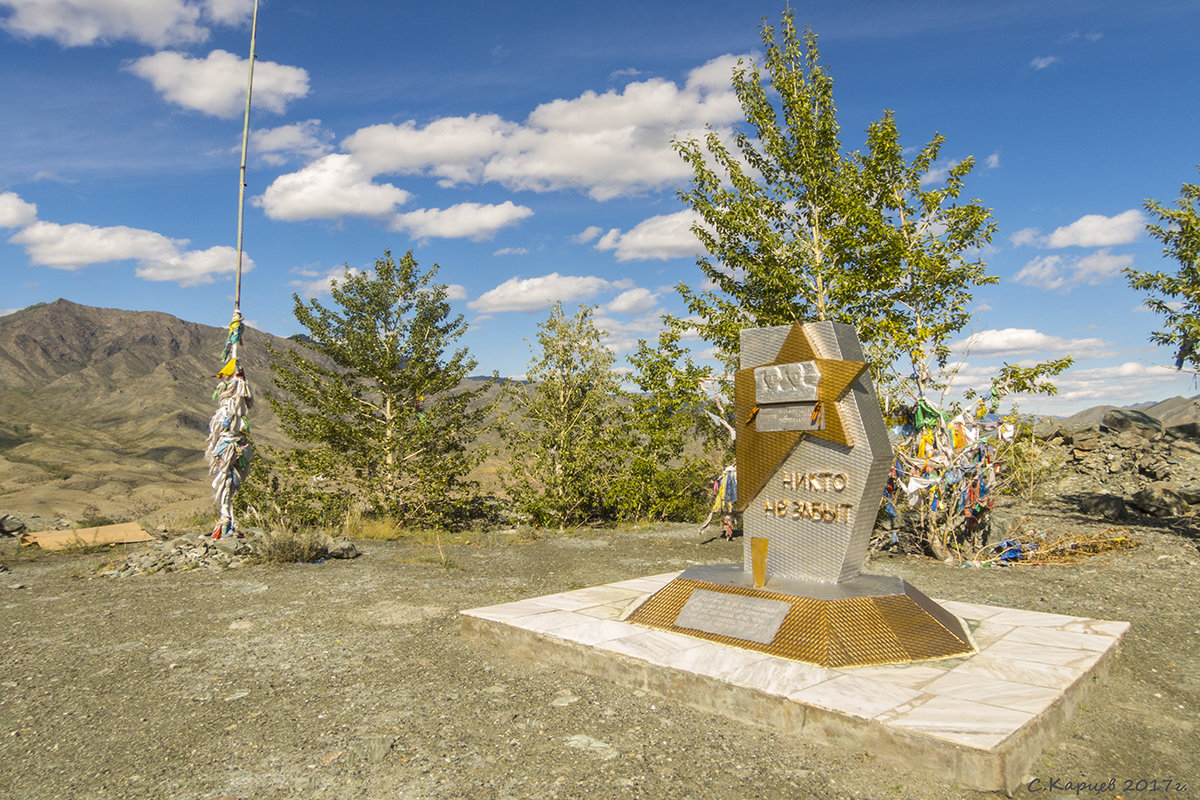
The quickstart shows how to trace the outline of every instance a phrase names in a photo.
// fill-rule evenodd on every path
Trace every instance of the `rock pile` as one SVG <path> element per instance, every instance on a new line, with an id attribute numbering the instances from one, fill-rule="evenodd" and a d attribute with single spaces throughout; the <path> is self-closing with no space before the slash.
<path id="1" fill-rule="evenodd" d="M 1130 510 L 1157 517 L 1181 516 L 1200 504 L 1200 424 L 1190 423 L 1166 427 L 1157 419 L 1132 409 L 1112 409 L 1106 412 L 1100 423 L 1067 429 L 1052 420 L 1041 420 L 1035 428 L 1035 435 L 1049 445 L 1051 457 L 1062 463 L 1061 476 L 1055 492 L 1078 502 L 1083 512 L 1114 521 L 1124 519 Z"/>
<path id="2" fill-rule="evenodd" d="M 0 512 L 0 535 L 16 536 L 29 531 L 61 530 L 70 528 L 70 523 L 65 520 L 17 512 Z"/>
<path id="3" fill-rule="evenodd" d="M 123 564 L 100 574 L 109 577 L 127 577 L 135 575 L 206 568 L 216 571 L 242 566 L 263 554 L 269 545 L 266 535 L 261 530 L 250 529 L 244 538 L 224 538 L 216 541 L 207 533 L 189 533 L 149 545 L 147 549 L 127 559 Z M 330 540 L 325 541 L 323 558 L 352 558 L 360 555 L 354 545 L 346 539 Z"/>

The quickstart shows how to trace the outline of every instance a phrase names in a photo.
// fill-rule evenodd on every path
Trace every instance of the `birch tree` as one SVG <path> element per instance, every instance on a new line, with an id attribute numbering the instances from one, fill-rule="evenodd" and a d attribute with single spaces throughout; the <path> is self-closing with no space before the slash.
<path id="1" fill-rule="evenodd" d="M 693 169 L 693 185 L 679 196 L 700 218 L 693 229 L 706 253 L 698 260 L 708 288 L 679 287 L 700 336 L 716 345 L 730 366 L 736 361 L 740 328 L 827 319 L 855 325 L 868 351 L 877 381 L 885 380 L 893 361 L 898 359 L 905 374 L 946 365 L 948 340 L 968 323 L 973 287 L 996 282 L 977 255 L 996 230 L 989 211 L 979 200 L 959 200 L 974 159 L 943 165 L 939 160 L 944 138 L 937 134 L 908 161 L 891 111 L 869 126 L 865 151 L 849 153 L 843 145 L 833 94 L 833 80 L 820 58 L 816 33 L 798 33 L 790 10 L 784 15 L 779 35 L 773 26 L 763 26 L 764 64 L 740 65 L 731 84 L 745 114 L 746 126 L 734 132 L 732 149 L 713 130 L 702 140 L 676 141 L 676 150 Z"/>
<path id="2" fill-rule="evenodd" d="M 1143 206 L 1157 218 L 1157 222 L 1147 225 L 1147 231 L 1164 245 L 1163 255 L 1179 263 L 1177 272 L 1125 270 L 1126 277 L 1133 288 L 1147 292 L 1146 306 L 1163 318 L 1163 328 L 1152 333 L 1150 338 L 1154 343 L 1174 347 L 1176 351 L 1176 367 L 1200 368 L 1200 184 L 1184 183 L 1173 207 L 1149 199 Z"/>
<path id="3" fill-rule="evenodd" d="M 510 463 L 503 483 L 517 506 L 538 525 L 564 527 L 608 517 L 611 513 L 613 487 L 624 460 L 627 411 L 619 400 L 621 390 L 613 370 L 615 356 L 601 343 L 604 332 L 595 326 L 591 308 L 582 307 L 568 319 L 559 301 L 539 328 L 534 356 L 527 367 L 527 383 L 512 390 L 512 411 L 500 431 L 510 451 Z"/>

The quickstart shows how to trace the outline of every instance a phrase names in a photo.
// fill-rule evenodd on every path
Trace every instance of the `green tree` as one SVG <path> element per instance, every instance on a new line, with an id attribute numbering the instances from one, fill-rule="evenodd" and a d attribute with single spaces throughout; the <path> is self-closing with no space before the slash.
<path id="1" fill-rule="evenodd" d="M 527 370 L 527 384 L 512 390 L 512 411 L 501 427 L 501 434 L 511 453 L 504 484 L 519 509 L 530 515 L 536 524 L 561 528 L 607 517 L 611 512 L 613 482 L 623 460 L 626 411 L 620 401 L 619 383 L 613 371 L 615 358 L 602 342 L 603 332 L 595 326 L 591 308 L 581 306 L 574 316 L 567 319 L 559 302 L 551 308 L 550 316 L 539 325 L 537 348 Z"/>
<path id="2" fill-rule="evenodd" d="M 479 401 L 487 385 L 471 390 L 458 387 L 476 364 L 464 348 L 449 351 L 467 328 L 461 316 L 450 317 L 446 285 L 433 282 L 439 266 L 422 272 L 410 251 L 397 263 L 387 251 L 371 271 L 347 271 L 330 288 L 335 308 L 294 296 L 294 317 L 309 332 L 299 340 L 305 348 L 271 353 L 276 392 L 267 395 L 285 430 L 295 441 L 313 446 L 303 458 L 290 458 L 289 465 L 304 472 L 305 465 L 319 465 L 323 474 L 308 476 L 306 484 L 312 491 L 350 492 L 374 513 L 389 515 L 404 523 L 448 524 L 461 512 L 472 488 L 465 476 L 484 456 L 480 448 L 469 449 L 487 409 Z"/>
<path id="3" fill-rule="evenodd" d="M 1200 184 L 1184 183 L 1173 208 L 1148 199 L 1143 206 L 1158 218 L 1158 223 L 1147 224 L 1147 232 L 1164 244 L 1163 255 L 1179 263 L 1176 273 L 1141 271 L 1129 268 L 1124 271 L 1132 287 L 1151 294 L 1145 301 L 1148 307 L 1163 317 L 1163 329 L 1151 333 L 1150 340 L 1156 343 L 1176 348 L 1176 367 L 1181 368 L 1185 363 L 1194 368 L 1200 367 L 1200 296 Z"/>
<path id="4" fill-rule="evenodd" d="M 713 464 L 729 457 L 728 438 L 713 432 L 713 425 L 704 413 L 705 399 L 699 387 L 710 371 L 695 364 L 680 342 L 680 331 L 669 326 L 661 332 L 656 347 L 641 339 L 636 350 L 628 359 L 633 368 L 630 378 L 638 390 L 630 395 L 627 459 L 620 472 L 615 493 L 617 515 L 626 520 L 693 520 L 703 516 L 709 501 L 708 487 L 717 471 Z"/>
<path id="5" fill-rule="evenodd" d="M 745 115 L 746 127 L 734 131 L 731 146 L 714 130 L 702 140 L 677 141 L 674 147 L 693 171 L 693 185 L 679 197 L 699 217 L 693 229 L 706 253 L 697 260 L 710 289 L 678 288 L 693 317 L 676 323 L 690 326 L 715 345 L 730 370 L 737 364 L 740 329 L 828 319 L 856 327 L 881 396 L 944 420 L 938 409 L 955 372 L 948 366 L 951 339 L 968 324 L 974 289 L 996 282 L 979 256 L 997 229 L 990 211 L 978 200 L 961 197 L 974 159 L 946 164 L 940 160 L 944 139 L 939 133 L 909 158 L 891 111 L 868 126 L 864 150 L 851 153 L 843 148 L 833 95 L 833 81 L 820 59 L 815 32 L 798 33 L 791 10 L 784 14 L 780 30 L 764 24 L 761 35 L 766 50 L 762 65 L 738 66 L 731 83 Z M 930 547 L 945 552 L 960 529 L 964 514 L 931 491 L 920 502 L 938 513 L 921 515 L 920 539 Z M 1069 360 L 1025 368 L 1022 374 L 1007 366 L 998 379 L 1010 392 L 1014 383 L 1042 392 L 1054 387 L 1045 378 L 1066 368 Z M 925 429 L 897 444 L 897 454 L 924 452 L 931 443 L 954 441 Z"/>
<path id="6" fill-rule="evenodd" d="M 847 154 L 843 149 L 833 96 L 833 81 L 820 61 L 816 34 L 808 30 L 801 41 L 791 11 L 784 14 L 780 40 L 772 26 L 763 25 L 766 79 L 755 64 L 735 70 L 732 83 L 750 130 L 736 130 L 733 150 L 713 130 L 702 140 L 676 141 L 675 148 L 693 170 L 693 186 L 679 196 L 700 217 L 693 230 L 707 253 L 697 261 L 712 288 L 701 292 L 679 285 L 701 336 L 716 345 L 730 367 L 735 363 L 741 328 L 829 319 L 856 325 L 870 356 L 877 381 L 897 357 L 927 369 L 946 365 L 949 337 L 966 324 L 972 287 L 996 281 L 974 255 L 996 230 L 989 211 L 978 201 L 956 202 L 974 162 L 970 158 L 950 167 L 941 186 L 929 186 L 944 139 L 938 134 L 908 162 L 891 112 L 869 127 L 866 153 Z"/>
<path id="7" fill-rule="evenodd" d="M 944 183 L 927 187 L 931 173 L 936 169 L 944 137 L 938 134 L 907 161 L 892 112 L 888 111 L 868 128 L 866 154 L 855 154 L 863 196 L 870 199 L 869 223 L 860 227 L 864 238 L 854 247 L 855 255 L 874 264 L 879 278 L 873 316 L 853 320 L 866 344 L 868 359 L 879 366 L 874 376 L 883 389 L 911 397 L 922 397 L 928 388 L 944 388 L 943 376 L 950 354 L 949 340 L 971 320 L 970 305 L 975 287 L 998 282 L 978 256 L 997 229 L 990 212 L 976 199 L 958 203 L 965 179 L 975 165 L 972 157 L 946 167 Z"/>

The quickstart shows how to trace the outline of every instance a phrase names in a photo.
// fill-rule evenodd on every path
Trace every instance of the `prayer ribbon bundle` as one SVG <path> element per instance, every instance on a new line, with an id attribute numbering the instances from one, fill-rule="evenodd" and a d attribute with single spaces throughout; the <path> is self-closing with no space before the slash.
<path id="1" fill-rule="evenodd" d="M 993 507 L 994 499 L 990 495 L 997 482 L 996 441 L 1012 437 L 1012 427 L 1001 423 L 996 414 L 988 414 L 984 400 L 952 417 L 922 398 L 911 408 L 894 411 L 889 417 L 892 435 L 900 439 L 885 491 L 885 512 L 896 517 L 901 498 L 908 506 L 915 506 L 923 499 L 928 500 L 930 511 L 959 514 L 968 524 Z"/>
<path id="2" fill-rule="evenodd" d="M 236 535 L 236 525 L 233 512 L 233 497 L 249 471 L 254 456 L 248 438 L 250 428 L 248 417 L 253 405 L 253 394 L 243 371 L 237 364 L 237 346 L 242 337 L 243 325 L 240 313 L 235 311 L 222 359 L 229 359 L 216 377 L 222 377 L 212 397 L 220 404 L 210 421 L 209 434 L 205 455 L 220 516 L 211 536 L 216 539 Z"/>

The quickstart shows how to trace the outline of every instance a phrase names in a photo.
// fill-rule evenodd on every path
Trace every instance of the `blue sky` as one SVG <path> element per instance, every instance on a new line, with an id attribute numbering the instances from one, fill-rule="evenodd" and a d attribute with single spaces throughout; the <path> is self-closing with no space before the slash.
<path id="1" fill-rule="evenodd" d="M 669 142 L 711 126 L 724 132 L 741 119 L 727 79 L 732 65 L 761 52 L 760 21 L 779 22 L 781 2 L 417 3 L 266 0 L 261 4 L 247 203 L 242 311 L 255 326 L 283 336 L 295 333 L 291 294 L 320 297 L 329 276 L 411 248 L 421 265 L 437 264 L 470 328 L 465 340 L 485 371 L 523 374 L 537 326 L 552 301 L 592 304 L 622 357 L 639 337 L 653 338 L 660 314 L 685 312 L 673 286 L 701 281 L 688 219 L 676 193 L 690 178 Z M 1143 199 L 1175 200 L 1182 182 L 1197 180 L 1197 60 L 1200 6 L 1193 2 L 839 2 L 797 3 L 797 22 L 814 27 L 833 78 L 845 147 L 860 149 L 867 124 L 892 108 L 908 148 L 944 133 L 943 164 L 972 155 L 978 162 L 965 191 L 993 210 L 999 230 L 984 258 L 1001 283 L 980 290 L 962 377 L 982 384 L 999 363 L 1075 356 L 1076 366 L 1059 379 L 1059 398 L 1022 400 L 1025 409 L 1064 414 L 1100 403 L 1124 404 L 1198 392 L 1193 374 L 1173 370 L 1173 354 L 1147 342 L 1157 322 L 1119 274 L 1122 266 L 1175 269 L 1144 231 Z M 0 153 L 0 312 L 59 297 L 96 306 L 163 311 L 194 321 L 223 326 L 230 316 L 237 217 L 237 180 L 251 0 L 0 0 Z"/>

